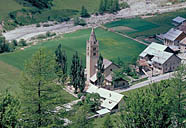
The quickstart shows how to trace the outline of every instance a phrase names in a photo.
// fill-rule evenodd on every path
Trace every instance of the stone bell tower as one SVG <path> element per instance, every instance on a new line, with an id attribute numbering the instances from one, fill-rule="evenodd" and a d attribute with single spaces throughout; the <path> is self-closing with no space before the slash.
<path id="1" fill-rule="evenodd" d="M 95 36 L 94 28 L 92 28 L 92 30 L 89 40 L 87 40 L 86 47 L 86 63 L 87 77 L 87 81 L 90 82 L 89 80 L 96 72 L 96 67 L 95 67 L 97 63 L 99 56 L 99 43 L 96 39 L 96 34 Z"/>

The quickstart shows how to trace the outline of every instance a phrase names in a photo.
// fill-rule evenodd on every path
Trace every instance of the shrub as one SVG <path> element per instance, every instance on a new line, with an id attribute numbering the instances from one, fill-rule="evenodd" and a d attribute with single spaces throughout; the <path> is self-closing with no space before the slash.
<path id="1" fill-rule="evenodd" d="M 42 26 L 38 23 L 37 22 L 36 27 L 39 27 Z"/>
<path id="2" fill-rule="evenodd" d="M 20 45 L 23 46 L 27 46 L 26 41 L 23 39 L 22 38 L 19 42 Z"/>
<path id="3" fill-rule="evenodd" d="M 17 40 L 13 40 L 12 43 L 14 46 L 17 46 L 18 44 Z"/>
<path id="4" fill-rule="evenodd" d="M 129 8 L 130 7 L 128 3 L 126 2 L 124 2 L 120 4 L 120 8 L 122 9 Z"/>
<path id="5" fill-rule="evenodd" d="M 43 27 L 49 27 L 51 25 L 49 24 L 43 24 Z"/>

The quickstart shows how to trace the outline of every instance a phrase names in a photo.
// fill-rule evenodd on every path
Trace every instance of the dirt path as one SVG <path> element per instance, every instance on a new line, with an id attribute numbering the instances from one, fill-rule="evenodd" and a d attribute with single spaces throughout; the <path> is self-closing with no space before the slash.
<path id="1" fill-rule="evenodd" d="M 148 46 L 149 44 L 146 43 L 137 39 L 133 38 L 121 33 L 117 32 L 112 29 L 107 28 L 101 25 L 100 27 L 108 31 L 110 31 L 122 36 L 128 38 L 137 42 L 144 45 Z"/>
<path id="2" fill-rule="evenodd" d="M 33 37 L 42 34 L 44 34 L 49 31 L 52 32 L 56 32 L 54 33 L 61 34 L 68 33 L 76 31 L 80 29 L 83 29 L 93 27 L 91 26 L 97 27 L 108 22 L 110 22 L 118 19 L 119 18 L 128 18 L 137 16 L 142 15 L 160 13 L 168 12 L 177 10 L 182 8 L 186 8 L 186 2 L 180 4 L 162 7 L 160 7 L 153 3 L 151 4 L 145 4 L 145 2 L 143 1 L 136 1 L 138 2 L 131 3 L 131 4 L 130 8 L 121 10 L 116 14 L 111 14 L 99 15 L 97 16 L 93 15 L 89 18 L 86 18 L 87 26 L 74 26 L 74 24 L 72 20 L 68 22 L 66 22 L 52 26 L 48 27 L 36 27 L 36 25 L 30 25 L 16 28 L 16 29 L 2 34 L 6 37 L 6 39 L 10 41 L 15 39 L 19 40 L 22 39 L 29 40 Z"/>

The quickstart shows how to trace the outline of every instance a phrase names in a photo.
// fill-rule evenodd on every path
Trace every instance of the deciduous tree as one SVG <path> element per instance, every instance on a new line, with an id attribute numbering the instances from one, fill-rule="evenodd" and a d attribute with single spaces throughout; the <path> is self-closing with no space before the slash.
<path id="1" fill-rule="evenodd" d="M 55 52 L 56 58 L 56 64 L 57 62 L 56 68 L 56 72 L 59 78 L 59 82 L 62 82 L 64 84 L 65 81 L 67 77 L 67 57 L 65 51 L 62 51 L 62 47 L 61 44 L 59 44 Z"/>

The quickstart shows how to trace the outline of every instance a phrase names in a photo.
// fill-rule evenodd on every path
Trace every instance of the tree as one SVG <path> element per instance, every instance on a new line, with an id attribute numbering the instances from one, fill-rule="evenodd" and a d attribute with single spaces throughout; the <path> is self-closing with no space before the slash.
<path id="1" fill-rule="evenodd" d="M 104 121 L 104 125 L 103 128 L 113 128 L 114 127 L 111 119 L 109 114 L 107 114 Z"/>
<path id="2" fill-rule="evenodd" d="M 6 44 L 6 42 L 5 37 L 1 36 L 0 39 L 0 53 L 2 53 L 10 50 L 9 49 L 7 42 Z"/>
<path id="3" fill-rule="evenodd" d="M 55 84 L 54 81 L 57 77 L 55 73 L 55 69 L 56 65 L 54 56 L 52 53 L 48 52 L 44 49 L 40 48 L 32 57 L 30 60 L 26 62 L 22 77 L 23 78 L 21 82 L 22 94 L 22 102 L 24 107 L 22 107 L 23 111 L 22 116 L 22 120 L 24 127 L 47 127 L 48 125 L 53 123 L 52 120 L 55 114 L 55 109 L 58 104 L 59 106 L 62 101 L 60 101 L 61 93 L 61 87 Z"/>
<path id="4" fill-rule="evenodd" d="M 30 3 L 34 6 L 40 9 L 50 8 L 52 5 L 53 0 L 24 0 L 27 1 Z"/>
<path id="5" fill-rule="evenodd" d="M 26 41 L 23 39 L 22 38 L 19 42 L 20 45 L 23 46 L 27 46 Z"/>
<path id="6" fill-rule="evenodd" d="M 124 128 L 134 128 L 138 127 L 151 128 L 166 128 L 171 126 L 171 108 L 173 105 L 173 98 L 170 94 L 171 89 L 170 86 L 170 81 L 163 81 L 158 84 L 150 85 L 150 87 L 146 89 L 140 89 L 137 91 L 128 96 L 128 98 L 125 98 L 125 111 L 122 112 L 121 117 L 121 122 L 117 125 L 119 125 Z"/>
<path id="7" fill-rule="evenodd" d="M 90 110 L 92 112 L 96 112 L 96 109 L 97 111 L 100 105 L 101 105 L 100 96 L 98 93 L 94 93 L 90 94 L 88 93 L 86 96 L 84 103 L 85 103 L 88 108 L 88 110 Z"/>
<path id="8" fill-rule="evenodd" d="M 71 67 L 70 78 L 71 76 L 71 82 L 74 88 L 75 88 L 75 92 L 73 93 L 77 93 L 78 87 L 82 93 L 85 87 L 85 82 L 84 73 L 84 69 L 82 65 L 82 61 L 80 61 L 79 57 L 77 52 L 76 51 L 75 55 L 73 55 Z"/>
<path id="9" fill-rule="evenodd" d="M 84 18 L 89 17 L 91 16 L 89 15 L 87 9 L 83 6 L 82 5 L 81 13 L 81 17 L 86 17 Z"/>
<path id="10" fill-rule="evenodd" d="M 62 51 L 62 47 L 61 44 L 59 44 L 55 52 L 56 58 L 56 64 L 57 62 L 56 68 L 56 72 L 59 78 L 59 82 L 62 82 L 64 84 L 65 81 L 67 77 L 67 57 L 65 51 Z"/>
<path id="11" fill-rule="evenodd" d="M 186 94 L 185 92 L 186 88 L 186 81 L 184 80 L 186 76 L 186 65 L 182 65 L 176 70 L 178 71 L 174 74 L 175 76 L 174 80 L 173 78 L 172 88 L 174 92 L 173 95 L 174 93 L 174 98 L 173 115 L 174 119 L 173 120 L 173 125 L 177 127 L 177 128 L 181 128 L 184 127 L 184 123 L 183 123 L 186 117 L 186 111 L 185 113 L 186 104 L 185 100 Z"/>
<path id="12" fill-rule="evenodd" d="M 97 70 L 98 68 L 97 75 L 97 85 L 102 86 L 104 81 L 104 71 L 103 58 L 101 54 L 100 54 L 97 64 Z"/>
<path id="13" fill-rule="evenodd" d="M 100 14 L 103 14 L 105 10 L 104 7 L 103 0 L 101 0 L 99 7 L 99 10 L 98 10 Z"/>
<path id="14" fill-rule="evenodd" d="M 92 122 L 91 122 L 87 119 L 88 117 L 88 110 L 86 105 L 84 105 L 80 107 L 79 108 L 75 114 L 75 120 L 71 127 L 74 128 L 93 128 L 93 126 Z"/>
<path id="15" fill-rule="evenodd" d="M 10 95 L 8 91 L 7 91 L 2 95 L 0 95 L 0 127 L 3 128 L 11 128 L 9 127 L 13 128 L 17 127 L 19 124 L 19 115 L 20 107 L 20 103 L 18 99 L 11 95 Z"/>
<path id="16" fill-rule="evenodd" d="M 19 45 L 18 44 L 17 40 L 13 40 L 12 42 L 14 45 L 15 46 Z"/>

